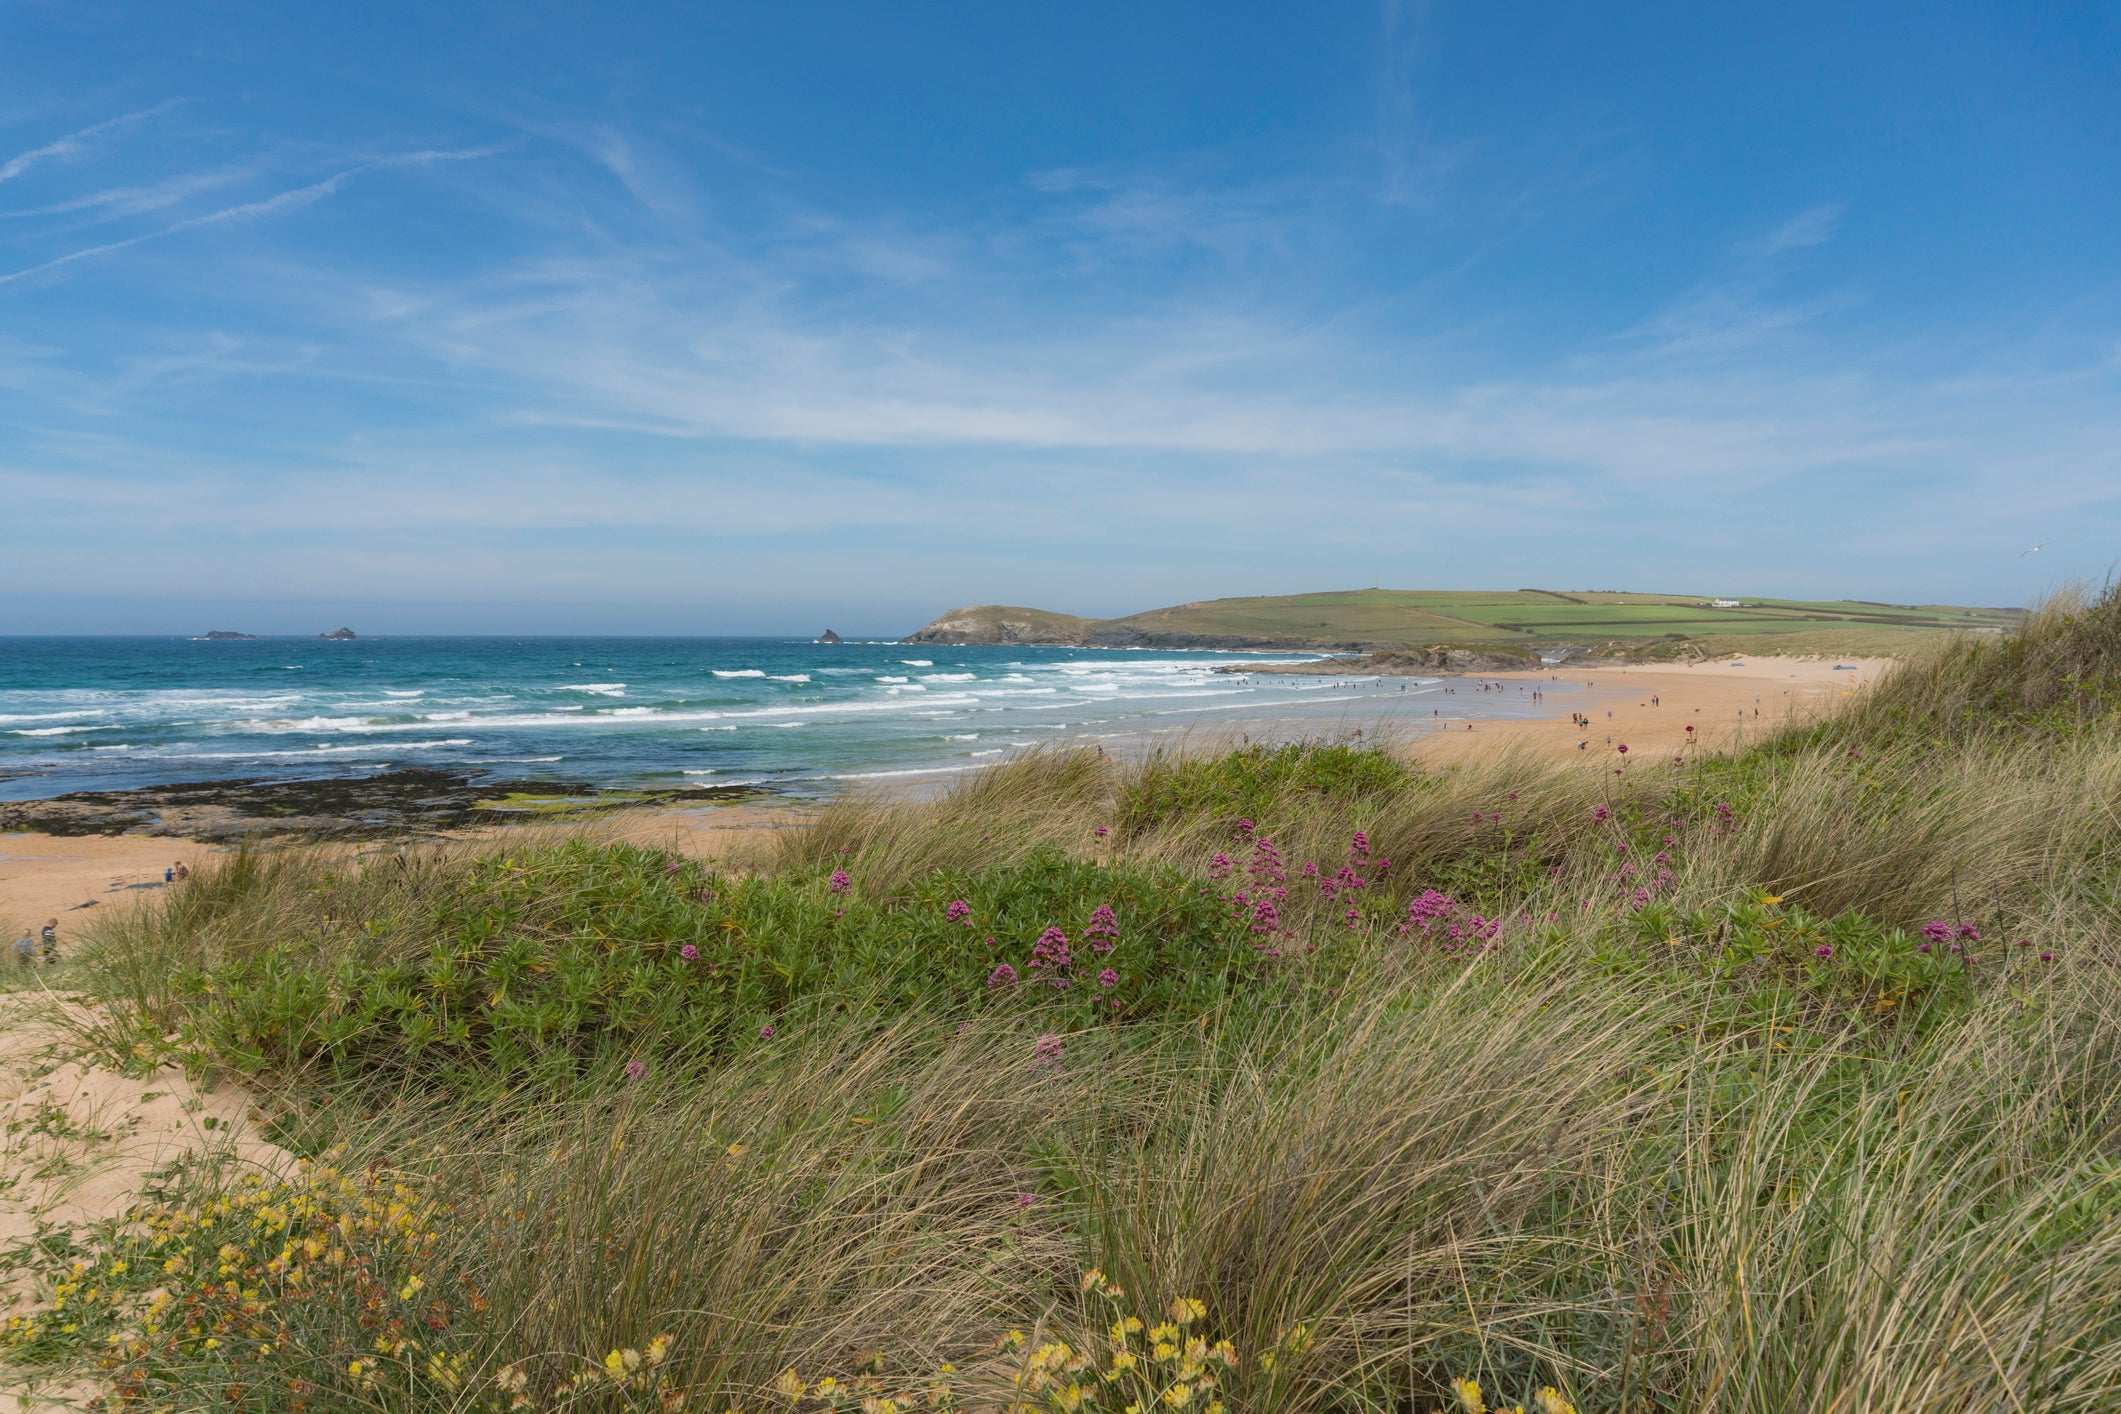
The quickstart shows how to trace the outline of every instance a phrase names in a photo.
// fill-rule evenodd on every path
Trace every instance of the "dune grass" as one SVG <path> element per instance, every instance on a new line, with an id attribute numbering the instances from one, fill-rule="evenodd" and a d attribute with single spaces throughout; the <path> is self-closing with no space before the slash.
<path id="1" fill-rule="evenodd" d="M 317 854 L 238 855 L 100 936 L 78 967 L 105 1002 L 110 1050 L 242 1074 L 316 1168 L 249 1184 L 205 1171 L 175 1178 L 159 1206 L 71 1248 L 7 1340 L 18 1361 L 103 1361 L 128 1407 L 413 1410 L 1050 1409 L 1755 1411 L 2111 1408 L 2121 1364 L 2121 1028 L 2116 1012 L 2121 736 L 2111 706 L 2121 626 L 2111 591 L 2043 610 L 2011 645 L 1948 643 L 1839 715 L 1735 755 L 1586 771 L 1508 755 L 1422 773 L 1376 742 L 1202 746 L 1131 764 L 1066 750 L 1025 755 L 930 803 L 848 797 L 741 869 L 558 833 L 358 868 Z"/>

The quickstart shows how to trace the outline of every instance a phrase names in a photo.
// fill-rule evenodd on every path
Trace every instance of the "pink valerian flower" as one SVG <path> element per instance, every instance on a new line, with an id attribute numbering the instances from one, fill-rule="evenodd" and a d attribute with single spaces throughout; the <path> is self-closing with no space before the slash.
<path id="1" fill-rule="evenodd" d="M 1241 839 L 1251 836 L 1256 828 L 1254 822 L 1248 818 L 1242 818 L 1236 822 L 1236 836 Z"/>
<path id="2" fill-rule="evenodd" d="M 674 875 L 682 872 L 684 866 L 682 862 L 677 860 L 671 860 L 666 863 L 666 873 Z"/>
<path id="3" fill-rule="evenodd" d="M 1834 953 L 1833 946 L 1826 944 L 1821 944 L 1813 949 L 1814 955 L 1822 959 L 1830 959 Z"/>
<path id="4" fill-rule="evenodd" d="M 696 961 L 699 956 L 699 950 L 696 945 L 686 944 L 680 948 L 679 955 L 682 960 L 689 962 Z"/>
<path id="5" fill-rule="evenodd" d="M 1094 828 L 1093 834 L 1095 838 L 1102 839 L 1107 837 L 1109 833 L 1108 827 L 1104 825 L 1099 825 Z"/>
<path id="6" fill-rule="evenodd" d="M 2043 950 L 2038 953 L 2038 959 L 2044 963 L 2051 962 L 2054 956 L 2052 952 L 2047 950 Z"/>
<path id="7" fill-rule="evenodd" d="M 1262 836 L 1256 840 L 1252 859 L 1247 863 L 1247 872 L 1259 883 L 1269 885 L 1283 883 L 1286 878 L 1284 862 L 1277 848 L 1270 839 Z"/>
<path id="8" fill-rule="evenodd" d="M 1507 800 L 1514 801 L 1518 799 L 1518 792 L 1512 791 L 1507 793 Z"/>
<path id="9" fill-rule="evenodd" d="M 1595 822 L 1603 822 L 1611 817 L 1611 812 L 1609 808 L 1603 805 L 1593 807 L 1592 816 Z"/>
<path id="10" fill-rule="evenodd" d="M 1953 932 L 1952 925 L 1939 920 L 1926 924 L 1921 931 L 1926 939 L 1933 943 L 1949 942 Z"/>
<path id="11" fill-rule="evenodd" d="M 1307 862 L 1302 866 L 1301 877 L 1307 879 L 1316 879 L 1319 875 L 1319 866 L 1314 862 Z"/>
<path id="12" fill-rule="evenodd" d="M 1108 967 L 1101 970 L 1097 975 L 1097 982 L 1101 988 L 1110 989 L 1118 984 L 1119 976 L 1114 969 Z"/>
<path id="13" fill-rule="evenodd" d="M 1018 1195 L 1015 1201 L 1015 1206 L 1019 1212 L 1027 1210 L 1035 1205 L 1037 1200 L 1034 1194 L 1025 1193 Z"/>
<path id="14" fill-rule="evenodd" d="M 1624 743 L 1617 745 L 1617 751 L 1622 755 L 1626 755 L 1630 748 Z"/>
<path id="15" fill-rule="evenodd" d="M 991 972 L 986 984 L 991 991 L 1015 985 L 1019 980 L 1019 975 L 1014 967 L 1006 962 L 1002 962 Z"/>
<path id="16" fill-rule="evenodd" d="M 828 884 L 829 891 L 835 894 L 847 894 L 851 888 L 851 878 L 845 869 L 836 869 L 830 877 Z"/>
<path id="17" fill-rule="evenodd" d="M 1109 904 L 1101 904 L 1094 911 L 1082 935 L 1090 944 L 1093 951 L 1099 953 L 1108 953 L 1117 945 L 1118 935 L 1115 913 Z"/>
<path id="18" fill-rule="evenodd" d="M 1350 926 L 1354 926 L 1358 923 L 1360 916 L 1358 909 L 1351 908 L 1345 911 L 1343 918 L 1344 923 Z"/>
<path id="19" fill-rule="evenodd" d="M 1063 1056 L 1063 1039 L 1058 1033 L 1047 1032 L 1040 1035 L 1034 1046 L 1032 1064 L 1035 1069 L 1054 1069 L 1060 1066 Z"/>
<path id="20" fill-rule="evenodd" d="M 1931 952 L 1932 948 L 1932 943 L 1927 940 L 1917 945 L 1916 950 L 1918 953 L 1927 954 Z"/>
<path id="21" fill-rule="evenodd" d="M 627 1062 L 624 1068 L 625 1074 L 629 1080 L 639 1080 L 646 1074 L 646 1066 L 644 1062 L 638 1059 L 632 1059 Z"/>
<path id="22" fill-rule="evenodd" d="M 1409 903 L 1407 911 L 1408 922 L 1425 933 L 1435 921 L 1448 918 L 1456 909 L 1455 901 L 1435 889 L 1428 889 Z"/>
<path id="23" fill-rule="evenodd" d="M 1349 850 L 1350 859 L 1363 859 L 1367 857 L 1370 851 L 1370 839 L 1364 831 L 1357 831 L 1352 835 Z"/>
<path id="24" fill-rule="evenodd" d="M 759 1033 L 761 1039 L 771 1040 L 775 1034 L 775 1027 L 769 1023 L 762 1026 Z"/>
<path id="25" fill-rule="evenodd" d="M 1279 930 L 1281 923 L 1278 909 L 1273 901 L 1262 900 L 1253 908 L 1250 929 L 1253 933 L 1272 933 Z"/>
<path id="26" fill-rule="evenodd" d="M 1957 929 L 1957 936 L 1963 939 L 1971 941 L 1979 941 L 1982 935 L 1974 925 L 1961 923 Z"/>
<path id="27" fill-rule="evenodd" d="M 1073 959 L 1066 934 L 1058 927 L 1048 927 L 1034 945 L 1027 968 L 1046 972 L 1048 985 L 1057 990 L 1066 989 L 1071 983 L 1067 973 Z"/>
<path id="28" fill-rule="evenodd" d="M 972 926 L 970 919 L 971 908 L 968 902 L 962 899 L 952 900 L 946 907 L 945 914 L 946 923 L 960 923 L 968 927 Z"/>
<path id="29" fill-rule="evenodd" d="M 1211 879 L 1219 880 L 1227 878 L 1232 870 L 1232 862 L 1226 854 L 1217 851 L 1210 860 L 1208 872 Z"/>

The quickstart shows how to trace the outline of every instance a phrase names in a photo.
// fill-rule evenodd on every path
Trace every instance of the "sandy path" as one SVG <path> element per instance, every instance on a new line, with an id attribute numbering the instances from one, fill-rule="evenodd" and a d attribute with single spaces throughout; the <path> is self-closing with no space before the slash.
<path id="1" fill-rule="evenodd" d="M 251 1095 L 232 1084 L 202 1091 L 175 1065 L 140 1064 L 127 1074 L 112 1068 L 83 1045 L 76 1028 L 96 1020 L 80 996 L 44 990 L 41 967 L 23 989 L 0 997 L 0 1254 L 53 1229 L 83 1234 L 98 1223 L 116 1219 L 141 1200 L 151 1176 L 189 1158 L 220 1164 L 283 1170 L 294 1157 L 261 1137 Z M 44 1377 L 0 1366 L 0 1409 L 41 1414 L 78 1410 L 102 1391 L 93 1380 Z M 0 1297 L 9 1316 L 35 1301 L 32 1274 L 13 1266 L 0 1277 Z"/>
<path id="2" fill-rule="evenodd" d="M 1559 759 L 1595 760 L 1603 769 L 1624 743 L 1635 760 L 1669 759 L 1696 738 L 1702 750 L 1725 750 L 1756 741 L 1793 720 L 1809 720 L 1873 685 L 1892 660 L 1750 658 L 1690 666 L 1630 666 L 1496 675 L 1459 682 L 1459 697 L 1470 696 L 1477 711 L 1480 682 L 1501 683 L 1501 692 L 1514 699 L 1536 687 L 1569 685 L 1573 690 L 1557 695 L 1553 712 L 1531 720 L 1461 722 L 1414 738 L 1409 745 L 1422 760 L 1443 764 L 1504 747 L 1525 747 Z M 1589 728 L 1579 728 L 1569 718 L 1577 710 L 1592 718 Z"/>

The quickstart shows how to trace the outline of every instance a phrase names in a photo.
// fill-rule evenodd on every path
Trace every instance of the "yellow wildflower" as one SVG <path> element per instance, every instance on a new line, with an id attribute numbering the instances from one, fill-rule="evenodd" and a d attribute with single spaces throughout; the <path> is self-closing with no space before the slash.
<path id="1" fill-rule="evenodd" d="M 1187 1325 L 1205 1316 L 1205 1305 L 1198 1298 L 1182 1297 L 1174 1300 L 1170 1309 L 1171 1319 L 1181 1326 Z"/>
<path id="2" fill-rule="evenodd" d="M 1453 1386 L 1465 1414 L 1488 1414 L 1488 1407 L 1485 1403 L 1480 1385 L 1477 1380 L 1470 1378 L 1458 1378 L 1453 1381 Z"/>
<path id="3" fill-rule="evenodd" d="M 1172 1408 L 1182 1408 L 1193 1399 L 1194 1391 L 1191 1385 L 1181 1382 L 1172 1385 L 1163 1395 L 1163 1403 Z"/>
<path id="4" fill-rule="evenodd" d="M 1543 1387 L 1534 1395 L 1534 1403 L 1539 1414 L 1577 1414 L 1575 1406 L 1565 1399 L 1559 1391 L 1552 1387 Z"/>
<path id="5" fill-rule="evenodd" d="M 808 1386 L 799 1376 L 795 1369 L 791 1367 L 782 1372 L 773 1385 L 774 1391 L 786 1399 L 793 1401 L 798 1400 L 808 1392 Z"/>

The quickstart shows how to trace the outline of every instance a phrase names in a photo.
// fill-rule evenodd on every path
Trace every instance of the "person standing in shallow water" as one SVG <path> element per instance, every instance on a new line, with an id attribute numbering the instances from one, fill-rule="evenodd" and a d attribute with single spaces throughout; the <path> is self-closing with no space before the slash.
<path id="1" fill-rule="evenodd" d="M 56 963 L 58 958 L 57 922 L 56 917 L 47 919 L 41 931 L 42 956 L 45 963 Z"/>

